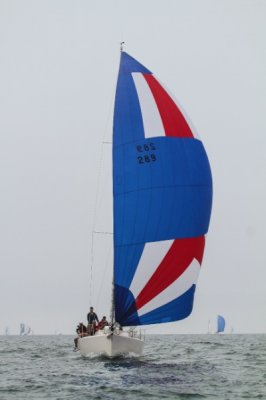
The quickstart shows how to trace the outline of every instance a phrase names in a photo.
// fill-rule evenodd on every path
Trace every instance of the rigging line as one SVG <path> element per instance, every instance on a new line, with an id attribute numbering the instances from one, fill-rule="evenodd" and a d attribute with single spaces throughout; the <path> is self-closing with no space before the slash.
<path id="1" fill-rule="evenodd" d="M 93 259 L 93 232 L 91 235 L 91 265 L 90 276 L 89 297 L 89 302 L 91 308 L 92 300 L 92 280 L 93 264 L 94 260 Z"/>
<path id="2" fill-rule="evenodd" d="M 93 234 L 100 234 L 113 235 L 113 232 L 103 231 L 93 231 Z"/>
<path id="3" fill-rule="evenodd" d="M 105 141 L 106 133 L 108 128 L 108 124 L 110 119 L 112 106 L 112 98 L 110 98 L 109 105 L 109 109 L 107 115 L 105 126 L 103 130 L 102 138 L 101 142 L 100 157 L 98 168 L 97 167 L 98 172 L 96 189 L 95 204 L 94 202 L 93 215 L 92 227 L 91 240 L 91 245 L 90 274 L 89 297 L 90 303 L 91 305 L 92 297 L 92 290 L 93 268 L 94 263 L 93 246 L 93 231 L 95 231 L 96 221 L 96 215 L 97 205 L 99 201 L 99 196 L 100 178 L 102 173 L 103 159 L 103 150 Z"/>
<path id="4" fill-rule="evenodd" d="M 150 331 L 154 330 L 155 329 L 159 329 L 157 328 L 161 325 L 159 324 L 153 324 L 151 325 L 142 325 L 141 328 L 145 327 L 145 331 L 149 332 Z M 173 321 L 171 322 L 175 322 L 177 321 Z"/>
<path id="5" fill-rule="evenodd" d="M 98 304 L 100 295 L 102 295 L 102 292 L 103 284 L 107 274 L 107 268 L 109 265 L 110 259 L 110 255 L 112 251 L 112 243 L 111 245 L 109 244 L 108 252 L 106 252 L 106 256 L 104 264 L 104 266 L 101 279 L 99 288 L 97 297 L 96 304 Z"/>
<path id="6" fill-rule="evenodd" d="M 96 192 L 96 197 L 94 206 L 93 221 L 93 230 L 94 230 L 96 223 L 96 210 L 99 199 L 99 194 L 100 178 L 102 173 L 103 161 L 103 145 L 108 143 L 110 142 L 105 141 L 104 138 L 105 137 L 111 112 L 111 101 L 110 103 L 109 110 L 107 120 L 105 126 L 101 143 L 100 156 L 99 164 L 97 169 L 98 171 L 97 181 Z"/>

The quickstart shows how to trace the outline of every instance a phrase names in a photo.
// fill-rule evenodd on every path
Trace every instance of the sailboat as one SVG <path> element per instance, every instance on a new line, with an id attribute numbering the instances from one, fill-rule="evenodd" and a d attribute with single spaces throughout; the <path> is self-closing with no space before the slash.
<path id="1" fill-rule="evenodd" d="M 25 323 L 20 323 L 20 333 L 21 337 L 23 335 L 25 335 L 26 327 Z"/>
<path id="2" fill-rule="evenodd" d="M 207 334 L 210 334 L 211 333 L 210 326 L 210 320 L 208 320 L 208 325 Z"/>
<path id="3" fill-rule="evenodd" d="M 144 345 L 143 338 L 134 336 L 135 328 L 144 325 L 165 323 L 180 320 L 189 316 L 192 310 L 196 284 L 201 265 L 210 218 L 212 201 L 212 180 L 209 162 L 201 140 L 175 100 L 155 77 L 151 71 L 121 49 L 121 57 L 116 90 L 113 125 L 112 153 L 113 157 L 113 243 L 114 249 L 113 292 L 111 326 L 78 340 L 78 346 L 83 357 L 93 353 L 101 353 L 111 356 L 128 353 L 142 354 Z"/>
<path id="4" fill-rule="evenodd" d="M 217 317 L 217 332 L 215 333 L 223 333 L 225 329 L 225 320 L 223 316 L 219 315 Z"/>
<path id="5" fill-rule="evenodd" d="M 6 336 L 10 335 L 10 332 L 9 327 L 6 327 L 4 331 L 4 335 Z"/>
<path id="6" fill-rule="evenodd" d="M 31 327 L 24 323 L 20 323 L 20 334 L 21 336 L 25 336 L 31 334 L 32 330 L 31 331 Z"/>

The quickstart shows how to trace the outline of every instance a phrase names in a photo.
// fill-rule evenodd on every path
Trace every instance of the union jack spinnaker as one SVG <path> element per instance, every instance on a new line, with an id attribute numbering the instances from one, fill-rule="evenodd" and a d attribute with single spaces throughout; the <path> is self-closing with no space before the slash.
<path id="1" fill-rule="evenodd" d="M 212 182 L 210 166 L 203 144 L 175 101 L 149 70 L 125 52 L 121 52 L 121 58 L 116 91 L 113 131 L 114 261 L 114 290 L 115 320 L 124 326 L 132 326 L 176 321 L 187 317 L 192 311 L 195 288 L 203 256 L 206 235 L 210 219 L 212 200 Z"/>

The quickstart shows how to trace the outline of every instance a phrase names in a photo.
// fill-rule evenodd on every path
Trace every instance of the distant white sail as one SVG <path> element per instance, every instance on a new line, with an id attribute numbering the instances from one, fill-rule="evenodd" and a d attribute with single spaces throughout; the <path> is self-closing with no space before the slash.
<path id="1" fill-rule="evenodd" d="M 20 334 L 21 336 L 28 335 L 32 333 L 32 330 L 30 326 L 24 323 L 20 323 Z"/>
<path id="2" fill-rule="evenodd" d="M 6 327 L 4 333 L 4 335 L 7 335 L 5 336 L 10 335 L 10 332 L 8 327 Z"/>

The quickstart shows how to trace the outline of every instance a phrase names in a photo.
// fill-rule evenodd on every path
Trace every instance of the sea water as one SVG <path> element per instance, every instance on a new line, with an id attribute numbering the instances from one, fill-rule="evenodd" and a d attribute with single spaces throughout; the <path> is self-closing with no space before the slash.
<path id="1" fill-rule="evenodd" d="M 103 357 L 82 358 L 79 353 L 73 351 L 73 336 L 0 336 L 0 400 L 56 400 L 67 399 L 76 400 L 91 399 L 247 399 L 266 399 L 266 335 L 233 335 L 160 335 L 146 336 L 146 341 L 144 355 L 140 357 L 121 357 L 113 360 Z"/>

